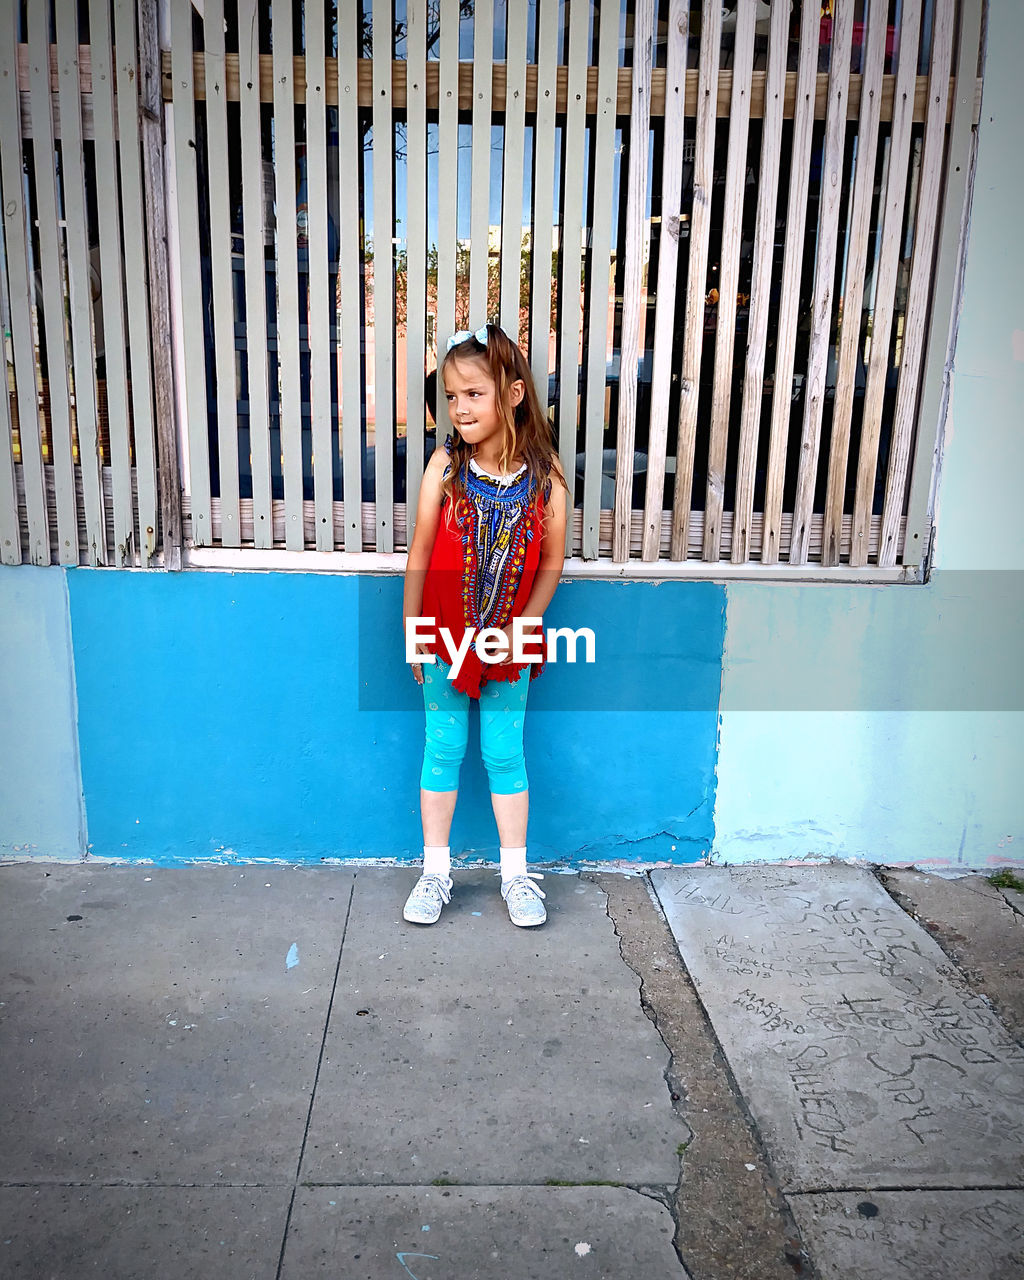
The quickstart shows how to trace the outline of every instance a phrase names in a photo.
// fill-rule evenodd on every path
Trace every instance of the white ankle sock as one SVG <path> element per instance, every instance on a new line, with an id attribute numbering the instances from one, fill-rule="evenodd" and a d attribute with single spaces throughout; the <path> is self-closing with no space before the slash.
<path id="1" fill-rule="evenodd" d="M 423 875 L 435 875 L 450 878 L 451 863 L 450 856 L 450 846 L 430 846 L 424 845 L 424 856 Z"/>
<path id="2" fill-rule="evenodd" d="M 504 884 L 518 876 L 527 875 L 526 864 L 526 847 L 514 848 L 500 846 L 500 866 L 502 882 Z"/>

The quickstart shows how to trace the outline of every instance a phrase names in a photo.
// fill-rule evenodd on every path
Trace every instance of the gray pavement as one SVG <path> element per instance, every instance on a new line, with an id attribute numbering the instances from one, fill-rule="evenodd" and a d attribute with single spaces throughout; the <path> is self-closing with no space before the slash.
<path id="1" fill-rule="evenodd" d="M 35 863 L 0 866 L 0 1275 L 29 1278 L 302 1278 L 544 1280 L 577 1277 L 726 1280 L 1020 1277 L 1024 1269 L 1024 1054 L 1014 1029 L 1022 922 L 1011 891 L 995 891 L 980 879 L 886 887 L 869 867 L 684 868 L 645 875 L 547 875 L 549 921 L 542 930 L 517 930 L 508 922 L 493 873 L 457 869 L 454 900 L 436 927 L 417 928 L 400 919 L 413 870 L 251 865 L 176 869 Z M 904 889 L 928 896 L 925 918 Z M 963 938 L 955 963 L 941 947 Z M 984 988 L 1003 979 L 997 1005 Z"/>
<path id="2" fill-rule="evenodd" d="M 963 1278 L 1024 1276 L 1024 1050 L 996 1016 L 987 998 L 971 989 L 936 941 L 895 902 L 869 870 L 846 865 L 657 871 L 651 877 L 676 940 L 799 1224 L 801 1235 L 822 1276 Z"/>

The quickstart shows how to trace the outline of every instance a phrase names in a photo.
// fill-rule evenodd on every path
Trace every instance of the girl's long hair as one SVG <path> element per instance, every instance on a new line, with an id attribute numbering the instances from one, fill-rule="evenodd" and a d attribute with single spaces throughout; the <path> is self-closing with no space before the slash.
<path id="1" fill-rule="evenodd" d="M 497 325 L 487 324 L 487 344 L 480 344 L 474 335 L 447 351 L 439 370 L 442 381 L 446 367 L 453 361 L 463 359 L 483 360 L 496 387 L 496 402 L 503 427 L 500 456 L 500 470 L 504 474 L 512 470 L 512 460 L 520 455 L 525 462 L 532 485 L 547 498 L 550 492 L 550 482 L 554 479 L 566 487 L 556 465 L 558 456 L 549 419 L 541 407 L 530 370 L 521 349 Z M 474 448 L 465 442 L 453 426 L 451 463 L 443 482 L 443 494 L 458 499 L 465 494 L 465 477 Z M 520 379 L 525 387 L 523 398 L 514 407 L 511 402 L 511 384 Z"/>

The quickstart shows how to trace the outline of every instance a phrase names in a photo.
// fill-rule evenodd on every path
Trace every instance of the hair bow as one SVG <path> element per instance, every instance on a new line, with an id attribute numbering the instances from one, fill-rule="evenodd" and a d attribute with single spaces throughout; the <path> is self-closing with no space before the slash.
<path id="1" fill-rule="evenodd" d="M 471 338 L 475 338 L 480 345 L 486 346 L 488 338 L 488 330 L 486 324 L 474 333 L 467 331 L 460 331 L 452 335 L 447 342 L 447 350 L 450 351 L 453 347 L 461 344 Z"/>

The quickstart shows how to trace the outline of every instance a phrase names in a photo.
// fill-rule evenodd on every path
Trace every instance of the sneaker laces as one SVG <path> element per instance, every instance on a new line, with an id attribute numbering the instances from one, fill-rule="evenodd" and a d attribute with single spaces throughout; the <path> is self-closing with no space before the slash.
<path id="1" fill-rule="evenodd" d="M 443 904 L 447 904 L 451 901 L 452 882 L 449 878 L 436 874 L 422 875 L 414 888 L 414 894 L 418 897 L 426 897 L 429 890 L 435 890 L 440 896 Z"/>
<path id="2" fill-rule="evenodd" d="M 522 891 L 528 890 L 536 897 L 543 899 L 547 896 L 533 881 L 544 879 L 542 873 L 528 872 L 524 875 L 516 876 L 506 884 L 502 883 L 501 892 L 502 898 L 506 900 L 514 888 Z"/>

